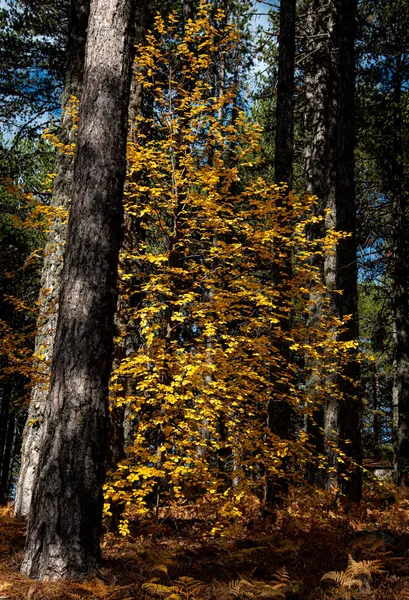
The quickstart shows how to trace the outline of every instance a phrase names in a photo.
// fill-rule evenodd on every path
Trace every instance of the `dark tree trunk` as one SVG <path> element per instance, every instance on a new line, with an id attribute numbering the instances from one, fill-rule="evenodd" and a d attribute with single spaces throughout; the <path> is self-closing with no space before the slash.
<path id="1" fill-rule="evenodd" d="M 275 180 L 277 184 L 283 183 L 287 184 L 287 190 L 283 192 L 282 204 L 285 204 L 285 197 L 292 186 L 293 157 L 294 103 L 294 71 L 295 49 L 295 26 L 296 0 L 281 0 L 280 7 L 279 62 L 278 71 L 277 101 L 276 120 L 277 124 L 275 140 Z M 269 411 L 269 425 L 272 430 L 283 439 L 287 439 L 291 433 L 291 419 L 292 411 L 285 397 L 288 393 L 288 387 L 281 384 L 276 391 L 275 397 L 270 404 Z M 282 255 L 282 267 L 279 272 L 273 274 L 276 285 L 281 291 L 284 304 L 288 296 L 288 286 L 292 271 L 291 264 L 291 253 L 289 249 L 279 248 Z M 283 340 L 279 347 L 284 361 L 288 362 L 290 358 L 290 352 L 287 344 Z M 288 331 L 290 324 L 290 318 L 284 310 L 280 325 L 283 331 Z M 285 219 L 279 225 L 283 227 L 289 226 Z"/>
<path id="2" fill-rule="evenodd" d="M 340 242 L 334 255 L 325 257 L 323 267 L 324 280 L 327 288 L 342 290 L 343 296 L 333 295 L 331 302 L 331 311 L 341 322 L 346 315 L 352 315 L 339 339 L 345 341 L 358 339 L 356 233 L 356 221 L 354 167 L 354 96 L 356 0 L 333 0 L 328 3 L 315 0 L 313 7 L 315 14 L 314 34 L 320 36 L 314 43 L 318 44 L 318 49 L 313 59 L 314 68 L 308 91 L 312 113 L 313 135 L 312 149 L 309 155 L 309 177 L 311 193 L 318 195 L 322 209 L 330 209 L 324 226 L 347 232 L 351 235 Z M 324 406 L 324 441 L 330 469 L 327 476 L 326 487 L 340 485 L 344 493 L 352 500 L 360 500 L 362 490 L 361 469 L 354 464 L 361 463 L 361 403 L 357 386 L 359 379 L 358 362 L 352 356 L 334 382 L 340 393 L 341 400 L 334 394 L 329 395 Z M 339 447 L 351 458 L 348 479 L 341 477 L 344 466 L 340 469 L 336 453 L 332 449 L 334 445 Z"/>
<path id="3" fill-rule="evenodd" d="M 66 234 L 65 219 L 57 216 L 54 221 L 45 248 L 41 282 L 40 307 L 35 344 L 35 352 L 43 355 L 45 360 L 38 364 L 37 369 L 42 379 L 34 384 L 31 395 L 27 421 L 23 435 L 20 473 L 16 489 L 15 514 L 19 516 L 28 516 L 36 474 L 44 424 L 44 417 L 57 319 L 63 257 Z M 70 104 L 70 97 L 74 96 L 79 99 L 81 95 L 87 26 L 89 11 L 89 0 L 71 0 L 69 29 L 67 49 L 67 65 L 65 86 L 62 98 L 62 116 L 59 137 L 63 144 L 75 144 L 75 133 L 71 117 L 67 108 Z M 72 187 L 74 163 L 74 157 L 68 154 L 59 153 L 56 167 L 57 175 L 54 184 L 51 206 L 68 210 L 72 194 Z"/>
<path id="4" fill-rule="evenodd" d="M 355 124 L 354 113 L 356 14 L 356 0 L 341 0 L 339 10 L 339 36 L 338 63 L 339 77 L 337 101 L 338 144 L 336 200 L 336 221 L 337 229 L 349 233 L 349 237 L 341 240 L 337 248 L 337 270 L 336 287 L 343 292 L 342 296 L 337 296 L 337 316 L 342 322 L 346 315 L 352 315 L 340 337 L 342 341 L 358 340 L 359 335 L 358 314 L 356 205 L 355 200 L 355 162 L 354 158 L 355 146 Z M 349 476 L 341 480 L 342 490 L 352 501 L 360 501 L 362 494 L 362 449 L 361 435 L 362 421 L 362 404 L 359 387 L 359 364 L 352 355 L 341 375 L 339 386 L 343 398 L 340 404 L 340 428 L 341 446 L 344 451 L 353 461 L 349 468 Z M 350 442 L 346 445 L 342 445 L 345 440 Z"/>
<path id="5" fill-rule="evenodd" d="M 46 429 L 40 453 L 37 481 L 30 510 L 26 546 L 21 571 L 32 577 L 51 580 L 75 577 L 94 570 L 100 557 L 100 538 L 103 496 L 102 489 L 106 442 L 108 381 L 112 362 L 118 256 L 121 243 L 123 214 L 122 199 L 126 160 L 126 136 L 131 67 L 133 13 L 131 0 L 93 0 L 91 4 L 84 73 L 84 84 L 80 107 L 80 120 L 71 212 L 68 227 L 49 395 L 46 412 Z"/>
<path id="6" fill-rule="evenodd" d="M 7 404 L 7 408 L 2 412 L 1 416 L 4 421 L 2 421 L 2 431 L 4 435 L 1 441 L 0 454 L 0 505 L 5 504 L 9 501 L 10 493 L 10 483 L 11 479 L 10 474 L 13 456 L 13 445 L 15 434 L 15 414 L 11 406 L 11 396 L 9 393 L 7 398 L 2 398 Z M 2 410 L 3 408 L 3 401 L 2 403 Z"/>
<path id="7" fill-rule="evenodd" d="M 393 429 L 395 478 L 397 485 L 407 485 L 409 481 L 408 475 L 409 471 L 409 300 L 408 296 L 409 278 L 409 255 L 407 209 L 407 192 L 404 187 L 403 144 L 402 139 L 402 80 L 397 67 L 393 92 L 393 128 L 394 144 L 392 160 L 392 187 L 391 191 L 392 209 L 392 254 L 391 261 L 393 328 L 393 366 L 392 389 L 393 415 Z"/>
<path id="8" fill-rule="evenodd" d="M 189 20 L 193 20 L 194 16 L 194 10 L 195 0 L 182 0 L 182 3 L 183 21 L 186 25 Z"/>
<path id="9" fill-rule="evenodd" d="M 326 3 L 321 0 L 312 0 L 308 7 L 307 23 L 309 39 L 307 47 L 308 59 L 305 91 L 306 109 L 306 125 L 307 143 L 305 155 L 305 173 L 308 192 L 318 197 L 319 205 L 318 211 L 321 215 L 325 209 L 330 209 L 325 223 L 322 222 L 311 227 L 309 233 L 311 239 L 322 236 L 325 232 L 325 228 L 335 225 L 335 130 L 336 118 L 334 102 L 335 92 L 335 79 L 333 53 L 335 18 L 333 1 Z M 307 429 L 315 448 L 317 454 L 325 452 L 327 438 L 322 433 L 323 429 L 339 431 L 338 414 L 332 404 L 332 399 L 327 399 L 324 404 L 317 408 L 311 418 L 307 418 Z M 321 269 L 326 285 L 333 288 L 335 283 L 335 269 L 334 260 L 326 256 L 326 260 L 314 259 L 315 265 Z M 325 482 L 321 471 L 311 463 L 308 474 L 311 483 L 325 484 L 329 486 L 336 481 L 336 476 Z M 310 326 L 315 327 L 320 322 L 324 298 L 314 293 L 315 310 L 310 319 Z M 315 374 L 311 376 L 306 383 L 312 401 L 318 402 L 315 391 L 317 382 Z M 336 457 L 329 452 L 327 457 L 330 467 L 337 467 Z M 315 366 L 307 364 L 313 371 Z"/>
<path id="10" fill-rule="evenodd" d="M 5 451 L 8 425 L 11 401 L 11 387 L 8 383 L 4 383 L 0 391 L 0 460 L 0 478 L 5 468 L 4 461 Z M 0 489 L 0 495 L 2 493 Z"/>
<path id="11" fill-rule="evenodd" d="M 114 395 L 109 411 L 108 446 L 106 461 L 107 471 L 113 473 L 117 470 L 117 466 L 126 457 L 126 446 L 130 445 L 129 432 L 132 427 L 131 418 L 126 403 L 118 401 L 120 395 L 124 400 L 127 394 L 128 380 L 125 376 L 119 382 L 122 387 L 121 391 Z M 129 125 L 129 139 L 136 143 L 137 117 L 148 116 L 147 103 L 143 87 L 138 81 L 137 75 L 140 68 L 136 59 L 133 64 L 128 113 Z M 135 18 L 134 45 L 144 44 L 146 33 L 153 23 L 153 15 L 148 2 L 138 4 L 135 8 Z M 124 235 L 122 251 L 133 252 L 135 247 L 145 235 L 146 230 L 140 226 L 140 219 L 125 213 L 124 224 Z M 136 333 L 131 336 L 128 330 L 128 335 L 115 347 L 114 369 L 118 366 L 125 357 L 138 350 L 141 341 Z M 110 510 L 111 515 L 105 522 L 108 530 L 117 532 L 124 508 L 123 502 L 111 502 Z M 122 297 L 120 289 L 116 313 L 116 327 L 118 331 L 123 331 L 126 326 L 124 319 L 124 315 L 129 307 L 130 302 L 126 294 Z M 139 293 L 132 293 L 132 306 L 138 306 L 142 301 L 143 294 L 139 288 Z M 125 272 L 130 272 L 133 267 L 126 260 L 122 260 L 119 267 Z M 132 190 L 131 178 L 128 174 L 126 182 L 126 191 Z M 133 286 L 140 286 L 139 282 L 133 281 Z"/>
<path id="12" fill-rule="evenodd" d="M 296 0 L 281 0 L 280 5 L 279 63 L 278 69 L 276 124 L 275 149 L 275 183 L 286 183 L 291 190 L 292 186 L 293 164 L 294 98 L 295 39 Z"/>

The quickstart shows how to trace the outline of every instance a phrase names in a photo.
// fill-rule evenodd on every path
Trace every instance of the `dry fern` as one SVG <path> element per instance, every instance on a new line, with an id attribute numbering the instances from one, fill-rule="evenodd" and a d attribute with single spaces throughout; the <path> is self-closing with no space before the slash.
<path id="1" fill-rule="evenodd" d="M 175 580 L 169 585 L 161 584 L 158 578 L 153 578 L 148 582 L 142 585 L 142 588 L 151 595 L 161 597 L 167 600 L 181 600 L 198 598 L 197 594 L 206 586 L 202 581 L 186 576 L 182 576 Z"/>
<path id="2" fill-rule="evenodd" d="M 282 569 L 273 576 L 275 580 L 271 585 L 261 581 L 254 580 L 250 578 L 240 577 L 240 579 L 229 582 L 229 591 L 230 595 L 239 598 L 252 598 L 275 599 L 279 598 L 284 599 L 286 594 L 285 594 L 289 581 L 289 577 L 286 569 Z"/>
<path id="3" fill-rule="evenodd" d="M 332 571 L 325 573 L 321 580 L 336 584 L 341 587 L 347 588 L 358 587 L 360 590 L 362 587 L 362 581 L 353 577 L 345 571 Z"/>
<path id="4" fill-rule="evenodd" d="M 381 559 L 357 561 L 354 560 L 350 554 L 348 556 L 348 566 L 346 572 L 350 573 L 353 576 L 357 577 L 362 576 L 367 576 L 370 580 L 373 573 L 380 573 L 384 572 L 382 569 L 383 564 Z"/>
<path id="5" fill-rule="evenodd" d="M 189 596 L 194 594 L 202 590 L 205 584 L 201 581 L 187 576 L 183 576 L 172 582 L 177 588 L 178 586 L 179 591 L 184 593 L 184 594 Z"/>
<path id="6" fill-rule="evenodd" d="M 371 560 L 355 561 L 351 555 L 348 555 L 348 565 L 345 571 L 332 571 L 325 573 L 321 580 L 333 583 L 341 587 L 348 588 L 357 587 L 362 590 L 363 582 L 359 577 L 365 577 L 369 580 L 371 579 L 373 573 L 382 573 L 382 561 L 377 559 L 375 560 Z"/>
<path id="7" fill-rule="evenodd" d="M 165 598 L 169 600 L 172 595 L 174 600 L 180 597 L 177 593 L 179 592 L 179 588 L 174 585 L 167 585 L 161 584 L 158 578 L 156 576 L 150 580 L 142 585 L 142 589 L 149 593 L 150 595 L 157 596 Z"/>

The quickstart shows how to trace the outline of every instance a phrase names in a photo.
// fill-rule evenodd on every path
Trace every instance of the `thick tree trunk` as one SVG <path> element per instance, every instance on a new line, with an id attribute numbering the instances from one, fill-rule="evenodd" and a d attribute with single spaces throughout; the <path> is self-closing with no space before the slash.
<path id="1" fill-rule="evenodd" d="M 340 338 L 343 342 L 358 339 L 356 238 L 354 172 L 354 49 L 356 0 L 332 0 L 328 3 L 321 0 L 313 0 L 311 7 L 312 12 L 313 54 L 310 71 L 307 80 L 307 100 L 311 140 L 306 162 L 309 191 L 320 199 L 320 211 L 328 210 L 324 228 L 334 227 L 352 234 L 340 242 L 333 256 L 327 254 L 322 265 L 325 285 L 330 289 L 342 290 L 342 297 L 332 296 L 330 309 L 333 315 L 342 321 L 347 314 L 352 316 Z M 361 463 L 361 405 L 356 386 L 359 376 L 358 364 L 352 357 L 340 375 L 328 380 L 328 385 L 338 388 L 341 401 L 335 393 L 328 394 L 323 409 L 324 445 L 329 467 L 325 484 L 327 488 L 340 485 L 345 493 L 353 500 L 359 500 L 361 495 L 361 470 L 353 465 L 348 479 L 338 478 L 341 473 L 335 447 L 340 447 L 354 462 Z M 317 317 L 320 311 L 320 302 L 317 298 Z M 311 231 L 312 237 L 323 232 Z"/>
<path id="2" fill-rule="evenodd" d="M 334 89 L 335 81 L 333 48 L 335 25 L 335 15 L 333 2 L 323 4 L 323 0 L 312 0 L 308 8 L 308 34 L 310 38 L 307 51 L 310 55 L 306 77 L 306 126 L 308 138 L 305 157 L 305 167 L 307 187 L 309 193 L 318 197 L 319 205 L 318 213 L 322 214 L 325 209 L 329 209 L 326 221 L 310 228 L 309 237 L 313 239 L 324 234 L 325 228 L 335 225 L 335 152 L 336 144 L 335 135 L 336 115 L 334 101 Z M 332 398 L 328 398 L 322 406 L 316 410 L 312 418 L 307 420 L 307 428 L 318 454 L 326 451 L 329 467 L 337 468 L 336 456 L 329 451 L 327 435 L 322 436 L 321 430 L 339 432 L 338 414 Z M 333 288 L 335 284 L 335 258 L 326 257 L 323 261 L 316 259 L 316 265 L 321 268 L 326 285 Z M 314 293 L 315 310 L 311 317 L 311 327 L 316 326 L 320 321 L 323 308 L 323 298 Z M 311 482 L 321 483 L 322 474 L 311 465 L 309 475 Z M 316 376 L 312 375 L 306 383 L 313 400 L 315 396 Z M 336 482 L 336 471 L 325 483 L 328 487 Z"/>
<path id="3" fill-rule="evenodd" d="M 126 136 L 131 67 L 133 13 L 131 0 L 93 0 L 91 4 L 84 73 L 84 86 L 81 100 L 72 207 L 69 220 L 49 395 L 46 411 L 46 428 L 40 454 L 37 480 L 30 510 L 27 539 L 21 571 L 32 577 L 51 580 L 76 577 L 95 569 L 100 556 L 99 540 L 102 514 L 102 489 L 106 440 L 108 383 L 112 361 L 118 256 L 121 243 L 123 214 L 122 199 L 126 160 Z"/>
<path id="4" fill-rule="evenodd" d="M 44 417 L 57 319 L 63 257 L 66 235 L 66 220 L 58 215 L 54 220 L 45 248 L 40 297 L 40 307 L 35 344 L 35 352 L 45 358 L 38 366 L 38 370 L 41 374 L 41 379 L 34 384 L 31 395 L 27 421 L 23 435 L 20 473 L 16 489 L 15 514 L 19 516 L 28 516 L 36 474 L 44 424 Z M 70 105 L 70 97 L 74 96 L 79 99 L 81 95 L 86 36 L 89 11 L 89 0 L 71 0 L 70 15 L 70 28 L 68 37 L 66 81 L 62 98 L 62 117 L 59 137 L 63 144 L 75 144 L 75 132 L 70 114 L 67 109 Z M 74 157 L 68 154 L 60 153 L 57 159 L 56 175 L 51 202 L 52 208 L 68 210 L 72 195 L 72 186 L 74 163 Z"/>

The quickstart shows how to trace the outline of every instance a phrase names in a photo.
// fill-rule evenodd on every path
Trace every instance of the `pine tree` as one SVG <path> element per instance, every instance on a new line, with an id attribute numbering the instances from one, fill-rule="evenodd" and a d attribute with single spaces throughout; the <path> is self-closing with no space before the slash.
<path id="1" fill-rule="evenodd" d="M 122 237 L 122 197 L 125 172 L 125 150 L 132 53 L 133 6 L 131 1 L 94 0 L 91 5 L 84 72 L 84 83 L 79 115 L 78 147 L 74 173 L 73 199 L 69 220 L 49 395 L 46 412 L 46 428 L 39 458 L 41 477 L 37 479 L 30 510 L 27 539 L 22 569 L 29 576 L 44 579 L 60 579 L 74 577 L 94 569 L 100 557 L 99 542 L 102 512 L 102 489 L 106 440 L 108 383 L 112 360 L 118 255 Z"/>

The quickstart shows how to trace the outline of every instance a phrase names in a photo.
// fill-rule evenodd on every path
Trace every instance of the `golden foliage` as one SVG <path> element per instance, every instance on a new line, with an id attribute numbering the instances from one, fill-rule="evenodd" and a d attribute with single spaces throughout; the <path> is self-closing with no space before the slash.
<path id="1" fill-rule="evenodd" d="M 220 54 L 228 54 L 237 42 L 237 31 L 220 16 L 211 16 L 208 3 L 200 2 L 197 19 L 183 29 L 175 12 L 166 21 L 158 15 L 144 45 L 138 46 L 138 82 L 148 97 L 154 115 L 136 119 L 128 145 L 128 174 L 125 209 L 130 236 L 121 253 L 119 272 L 122 304 L 117 344 L 125 349 L 110 378 L 111 406 L 125 407 L 132 433 L 126 457 L 110 475 L 105 487 L 107 516 L 113 504 L 135 507 L 141 516 L 149 511 L 154 496 L 158 505 L 201 499 L 213 506 L 214 519 L 209 524 L 209 535 L 222 535 L 226 527 L 246 521 L 251 510 L 249 499 L 253 495 L 261 497 L 268 478 L 280 476 L 285 465 L 287 477 L 299 477 L 312 455 L 307 433 L 300 428 L 291 439 L 281 439 L 266 425 L 272 402 L 287 401 L 301 421 L 338 390 L 328 381 L 327 372 L 338 372 L 356 344 L 340 342 L 337 333 L 342 326 L 324 307 L 320 321 L 312 328 L 308 318 L 316 309 L 314 298 L 325 296 L 319 269 L 312 264 L 311 257 L 331 251 L 342 234 L 331 229 L 324 237 L 311 241 L 306 234 L 310 225 L 324 218 L 316 216 L 316 198 L 298 198 L 257 175 L 261 131 L 236 104 L 237 89 L 231 80 L 215 88 L 208 71 Z M 287 345 L 295 357 L 305 357 L 305 379 L 314 373 L 314 394 L 301 383 L 296 365 L 282 359 L 279 348 Z M 121 535 L 129 534 L 126 512 L 120 526 Z M 292 273 L 287 274 L 284 260 L 291 255 Z M 335 447 L 340 464 L 347 456 Z M 325 457 L 319 457 L 320 467 L 325 468 Z M 290 325 L 288 315 L 296 315 Z"/>

